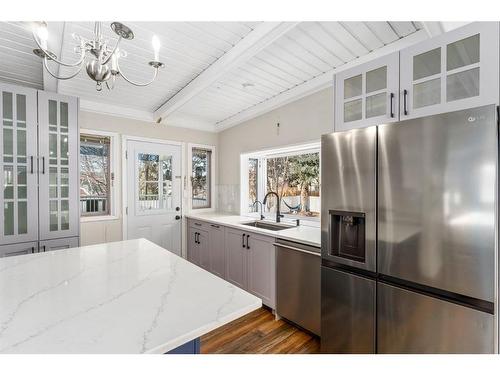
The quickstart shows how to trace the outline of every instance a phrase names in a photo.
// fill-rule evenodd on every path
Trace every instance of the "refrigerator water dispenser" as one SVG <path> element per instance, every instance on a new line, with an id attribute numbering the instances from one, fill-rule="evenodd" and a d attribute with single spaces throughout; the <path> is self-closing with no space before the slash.
<path id="1" fill-rule="evenodd" d="M 329 210 L 330 220 L 330 225 L 331 227 L 329 232 L 331 236 L 330 241 L 330 255 L 349 259 L 360 262 L 365 262 L 366 253 L 365 252 L 365 214 L 358 212 L 341 211 Z"/>

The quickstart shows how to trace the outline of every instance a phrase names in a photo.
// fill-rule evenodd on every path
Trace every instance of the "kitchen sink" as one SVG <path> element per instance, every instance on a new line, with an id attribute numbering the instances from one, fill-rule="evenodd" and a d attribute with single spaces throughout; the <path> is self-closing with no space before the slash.
<path id="1" fill-rule="evenodd" d="M 292 228 L 295 226 L 291 225 L 278 223 L 274 223 L 259 221 L 252 221 L 254 222 L 243 223 L 241 224 L 248 226 L 275 231 L 277 231 Z"/>

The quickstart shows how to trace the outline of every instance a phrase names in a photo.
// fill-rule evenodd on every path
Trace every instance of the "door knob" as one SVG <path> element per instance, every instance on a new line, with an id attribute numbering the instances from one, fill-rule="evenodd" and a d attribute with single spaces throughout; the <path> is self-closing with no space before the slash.
<path id="1" fill-rule="evenodd" d="M 177 215 L 175 217 L 176 220 L 180 220 L 181 218 L 181 216 Z"/>

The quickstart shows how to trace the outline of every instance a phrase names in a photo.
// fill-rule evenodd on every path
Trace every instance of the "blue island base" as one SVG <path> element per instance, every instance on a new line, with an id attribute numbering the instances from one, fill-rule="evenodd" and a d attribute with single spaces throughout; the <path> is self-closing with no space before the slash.
<path id="1" fill-rule="evenodd" d="M 201 339 L 197 338 L 184 344 L 164 354 L 200 354 L 200 340 Z"/>

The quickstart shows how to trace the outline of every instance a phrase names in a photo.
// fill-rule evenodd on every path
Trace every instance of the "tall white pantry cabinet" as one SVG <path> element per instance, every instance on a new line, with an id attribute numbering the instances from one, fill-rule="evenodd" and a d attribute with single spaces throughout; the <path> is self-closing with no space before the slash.
<path id="1" fill-rule="evenodd" d="M 79 147 L 78 98 L 1 83 L 0 88 L 0 185 L 2 189 L 0 196 L 0 257 L 40 252 L 79 246 Z"/>

